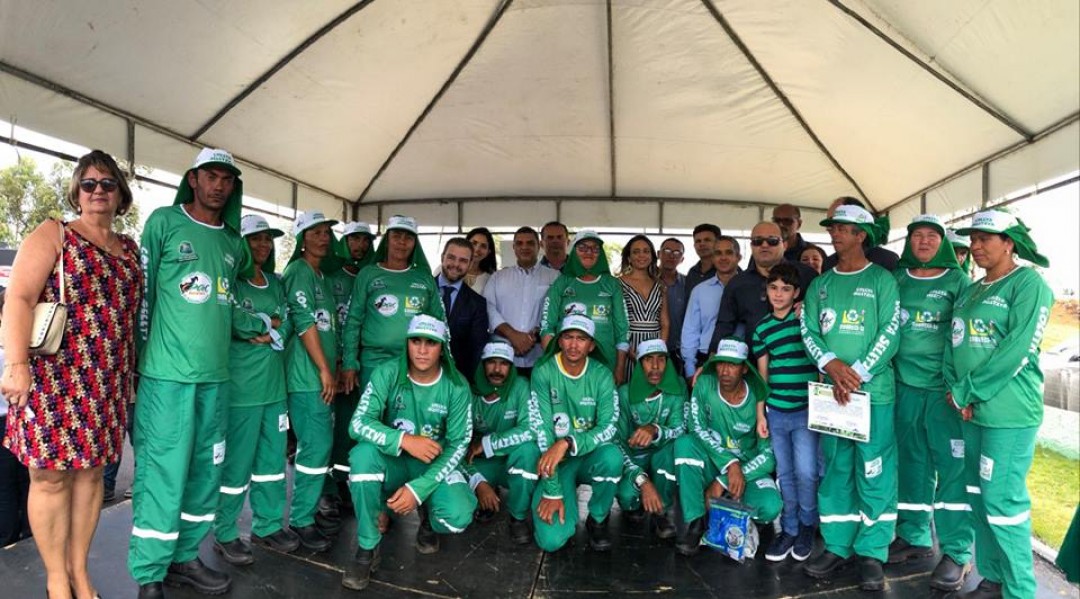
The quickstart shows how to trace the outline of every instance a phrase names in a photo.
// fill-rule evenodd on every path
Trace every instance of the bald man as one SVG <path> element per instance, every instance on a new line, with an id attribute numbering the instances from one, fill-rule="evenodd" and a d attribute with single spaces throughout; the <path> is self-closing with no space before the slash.
<path id="1" fill-rule="evenodd" d="M 801 254 L 808 244 L 802 237 L 800 233 L 802 222 L 800 208 L 791 204 L 781 204 L 772 210 L 772 222 L 778 226 L 785 244 L 784 258 L 792 262 L 799 262 Z"/>

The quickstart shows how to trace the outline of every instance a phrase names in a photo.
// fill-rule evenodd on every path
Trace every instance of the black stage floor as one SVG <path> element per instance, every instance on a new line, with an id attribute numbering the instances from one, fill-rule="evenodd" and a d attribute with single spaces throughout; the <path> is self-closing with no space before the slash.
<path id="1" fill-rule="evenodd" d="M 384 542 L 382 565 L 369 588 L 361 594 L 340 587 L 341 570 L 354 551 L 354 521 L 349 520 L 331 551 L 324 554 L 299 553 L 287 556 L 255 548 L 256 564 L 237 569 L 222 563 L 207 540 L 202 547 L 202 559 L 233 574 L 234 584 L 227 597 L 239 599 L 461 597 L 564 598 L 649 596 L 699 598 L 893 598 L 943 597 L 930 592 L 927 581 L 936 559 L 929 559 L 886 568 L 887 589 L 879 593 L 863 593 L 857 587 L 857 568 L 849 566 L 830 585 L 807 578 L 792 559 L 778 565 L 767 563 L 760 554 L 756 560 L 741 565 L 708 550 L 688 559 L 676 555 L 671 544 L 654 538 L 644 527 L 622 523 L 616 509 L 610 521 L 616 545 L 611 553 L 599 554 L 589 551 L 584 531 L 580 529 L 573 545 L 557 553 L 545 555 L 533 546 L 519 547 L 509 543 L 505 513 L 488 524 L 474 524 L 465 534 L 441 538 L 441 552 L 422 557 L 412 548 L 417 524 L 416 515 L 397 520 Z M 134 598 L 137 588 L 127 573 L 126 560 L 131 521 L 131 501 L 123 501 L 105 509 L 91 552 L 91 571 L 103 599 Z M 0 551 L 0 599 L 44 598 L 45 577 L 33 542 L 28 540 Z M 1064 581 L 1061 574 L 1037 558 L 1038 598 L 1080 597 L 1078 589 Z M 169 599 L 193 599 L 202 596 L 188 590 L 168 589 Z M 966 587 L 973 587 L 978 576 L 970 576 Z"/>

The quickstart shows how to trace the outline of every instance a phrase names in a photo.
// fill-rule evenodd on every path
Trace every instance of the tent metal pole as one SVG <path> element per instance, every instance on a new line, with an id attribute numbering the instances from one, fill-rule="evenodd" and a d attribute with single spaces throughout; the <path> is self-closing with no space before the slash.
<path id="1" fill-rule="evenodd" d="M 924 193 L 920 195 L 920 214 L 927 214 L 927 195 L 924 191 Z"/>
<path id="2" fill-rule="evenodd" d="M 989 204 L 990 198 L 990 172 L 989 163 L 983 163 L 981 166 L 981 205 L 984 209 Z"/>
<path id="3" fill-rule="evenodd" d="M 133 178 L 135 175 L 135 125 L 130 119 L 126 119 L 127 147 L 127 156 L 129 176 Z"/>
<path id="4" fill-rule="evenodd" d="M 1022 126 L 1014 119 L 1010 117 L 1000 110 L 967 90 L 965 83 L 950 72 L 948 78 L 940 71 L 932 67 L 923 60 L 898 43 L 858 13 L 846 6 L 839 0 L 827 0 L 835 7 L 854 20 L 925 71 L 986 113 L 1030 142 L 1035 135 Z M 961 85 L 956 84 L 959 80 Z"/>
<path id="5" fill-rule="evenodd" d="M 291 207 L 293 211 L 295 219 L 298 207 L 298 187 L 297 183 L 293 182 L 291 186 Z"/>
<path id="6" fill-rule="evenodd" d="M 385 160 L 356 199 L 355 202 L 363 202 L 372 188 L 401 150 L 437 104 L 478 51 L 514 0 L 503 0 L 501 4 L 485 26 L 469 49 L 446 80 Z"/>
<path id="7" fill-rule="evenodd" d="M 665 233 L 664 232 L 665 210 L 665 201 L 661 200 L 658 203 L 658 229 L 661 234 Z"/>
<path id="8" fill-rule="evenodd" d="M 457 228 L 457 233 L 462 234 L 464 230 L 463 227 L 464 205 L 461 201 L 456 202 Z"/>
<path id="9" fill-rule="evenodd" d="M 362 0 L 349 8 L 318 30 L 287 54 L 267 71 L 253 81 L 193 133 L 190 137 L 190 141 L 196 141 L 225 116 L 229 112 L 278 72 L 312 45 L 371 3 L 374 0 Z"/>
<path id="10" fill-rule="evenodd" d="M 606 5 L 607 56 L 608 109 L 610 152 L 610 196 L 617 197 L 617 176 L 615 114 L 614 109 L 615 96 L 614 85 L 613 43 L 612 30 L 612 9 L 611 0 L 607 0 Z"/>
<path id="11" fill-rule="evenodd" d="M 788 110 L 817 147 L 853 187 L 871 210 L 876 211 L 875 207 L 863 190 L 847 170 L 843 167 L 817 135 L 794 105 L 779 87 L 734 30 L 730 24 L 717 8 L 712 0 L 701 0 L 702 3 L 774 94 Z"/>

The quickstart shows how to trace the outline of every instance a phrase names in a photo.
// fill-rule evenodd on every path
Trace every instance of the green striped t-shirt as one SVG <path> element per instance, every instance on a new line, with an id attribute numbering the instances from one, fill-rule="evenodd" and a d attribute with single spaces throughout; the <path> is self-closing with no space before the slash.
<path id="1" fill-rule="evenodd" d="M 816 366 L 806 353 L 801 336 L 799 319 L 793 309 L 783 320 L 770 313 L 763 318 L 754 330 L 752 338 L 752 350 L 755 359 L 763 355 L 768 355 L 768 385 L 771 391 L 765 404 L 771 409 L 786 412 L 792 412 L 806 409 L 808 401 L 808 382 L 818 382 L 818 372 Z"/>

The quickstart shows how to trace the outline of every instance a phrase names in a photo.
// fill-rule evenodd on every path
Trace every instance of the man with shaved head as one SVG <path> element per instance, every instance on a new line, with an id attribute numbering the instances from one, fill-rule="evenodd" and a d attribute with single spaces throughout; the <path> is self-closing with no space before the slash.
<path id="1" fill-rule="evenodd" d="M 781 204 L 772 210 L 772 222 L 778 226 L 785 245 L 784 258 L 792 262 L 798 262 L 803 251 L 808 245 L 799 232 L 802 224 L 801 211 L 798 207 L 791 204 Z"/>
<path id="2" fill-rule="evenodd" d="M 807 289 L 810 283 L 817 275 L 812 269 L 792 259 L 785 258 L 785 244 L 781 227 L 774 222 L 762 221 L 753 228 L 750 241 L 752 258 L 750 267 L 737 275 L 730 281 L 721 300 L 719 311 L 710 346 L 710 352 L 714 352 L 721 338 L 736 336 L 749 340 L 755 326 L 770 310 L 765 291 L 767 275 L 775 264 L 786 263 L 793 265 L 799 272 L 801 290 Z M 795 301 L 802 301 L 801 295 Z"/>

